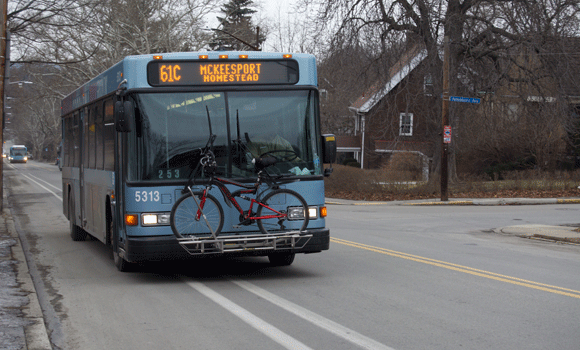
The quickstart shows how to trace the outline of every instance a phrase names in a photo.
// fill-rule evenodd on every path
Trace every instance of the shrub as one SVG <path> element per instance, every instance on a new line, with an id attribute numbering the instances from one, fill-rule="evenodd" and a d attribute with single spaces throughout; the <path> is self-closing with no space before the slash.
<path id="1" fill-rule="evenodd" d="M 361 165 L 356 159 L 352 158 L 346 158 L 342 163 L 342 165 L 359 168 L 361 167 Z"/>

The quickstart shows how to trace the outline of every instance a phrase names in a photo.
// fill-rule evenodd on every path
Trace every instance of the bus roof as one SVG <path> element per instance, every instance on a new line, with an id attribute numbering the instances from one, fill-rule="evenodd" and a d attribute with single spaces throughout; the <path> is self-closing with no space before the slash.
<path id="1" fill-rule="evenodd" d="M 224 62 L 246 60 L 281 60 L 286 59 L 283 53 L 276 53 L 256 51 L 213 51 L 209 52 L 185 52 L 128 56 L 76 90 L 63 99 L 61 105 L 61 116 L 79 107 L 116 91 L 123 80 L 127 80 L 125 87 L 129 90 L 153 88 L 148 82 L 147 71 L 147 64 L 160 58 L 167 61 L 178 60 L 199 61 L 203 60 Z M 308 54 L 299 54 L 293 53 L 290 59 L 295 60 L 299 66 L 299 79 L 295 85 L 317 86 L 315 56 Z M 229 85 L 224 83 L 224 87 Z"/>

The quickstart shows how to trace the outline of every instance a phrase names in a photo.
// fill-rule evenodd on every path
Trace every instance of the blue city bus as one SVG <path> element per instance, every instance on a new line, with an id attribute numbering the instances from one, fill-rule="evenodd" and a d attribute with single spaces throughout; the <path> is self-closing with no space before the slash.
<path id="1" fill-rule="evenodd" d="M 61 153 L 63 197 L 63 212 L 70 222 L 70 233 L 73 240 L 84 240 L 88 234 L 112 247 L 115 264 L 119 270 L 126 271 L 136 262 L 178 259 L 194 255 L 249 255 L 268 256 L 272 264 L 291 265 L 296 253 L 315 253 L 329 249 L 330 236 L 325 224 L 326 211 L 323 179 L 333 169 L 323 169 L 323 164 L 334 161 L 336 149 L 333 135 L 321 135 L 315 58 L 311 55 L 256 52 L 221 52 L 190 52 L 129 56 L 73 92 L 62 101 L 63 148 Z M 288 147 L 296 154 L 299 161 L 277 163 L 267 171 L 294 180 L 280 186 L 302 194 L 309 206 L 308 238 L 298 245 L 266 240 L 256 243 L 255 236 L 260 233 L 256 225 L 239 225 L 239 213 L 231 209 L 227 199 L 214 187 L 212 194 L 221 201 L 225 216 L 223 228 L 218 238 L 226 244 L 214 245 L 220 249 L 189 248 L 182 246 L 172 232 L 169 221 L 170 212 L 199 161 L 199 150 L 206 145 L 211 127 L 216 136 L 214 144 L 220 177 L 241 183 L 253 184 L 256 180 L 256 170 L 250 165 L 251 159 L 270 149 Z M 195 186 L 204 186 L 204 177 L 195 180 Z M 247 145 L 240 154 L 239 143 Z M 251 245 L 247 243 L 250 236 L 255 238 Z M 231 192 L 240 188 L 233 186 Z"/>
<path id="2" fill-rule="evenodd" d="M 28 159 L 27 147 L 23 145 L 13 145 L 10 149 L 8 157 L 9 162 L 12 163 L 18 162 L 22 163 L 26 163 Z"/>

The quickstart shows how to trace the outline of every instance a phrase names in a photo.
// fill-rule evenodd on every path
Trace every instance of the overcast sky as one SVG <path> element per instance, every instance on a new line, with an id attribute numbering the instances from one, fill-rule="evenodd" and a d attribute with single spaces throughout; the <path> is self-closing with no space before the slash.
<path id="1" fill-rule="evenodd" d="M 283 29 L 289 24 L 285 20 L 287 17 L 289 11 L 293 11 L 293 6 L 300 0 L 253 0 L 255 5 L 254 9 L 258 11 L 252 16 L 255 25 L 260 22 L 271 27 L 280 24 Z M 264 51 L 269 51 L 278 49 L 283 46 L 278 43 L 275 34 L 270 34 L 263 47 Z M 218 12 L 210 13 L 206 18 L 206 24 L 208 28 L 215 28 L 219 25 L 216 16 L 221 16 L 222 14 Z M 285 46 L 287 51 L 288 50 L 292 51 L 296 49 L 289 49 Z M 219 11 L 219 6 L 216 10 Z M 274 31 L 277 28 L 273 28 Z"/>
<path id="2" fill-rule="evenodd" d="M 259 3 L 263 6 L 265 14 L 270 17 L 277 17 L 278 9 L 281 9 L 281 13 L 283 14 L 291 9 L 292 5 L 295 1 L 291 0 L 255 0 L 255 3 Z"/>
<path id="3" fill-rule="evenodd" d="M 254 4 L 255 4 L 262 8 L 256 7 L 258 17 L 267 17 L 271 20 L 274 20 L 278 18 L 278 13 L 280 10 L 280 14 L 283 18 L 287 12 L 292 10 L 292 6 L 295 2 L 295 0 L 254 0 Z M 217 21 L 216 16 L 221 15 L 219 12 L 209 14 L 207 20 L 208 26 L 212 28 L 217 26 Z"/>

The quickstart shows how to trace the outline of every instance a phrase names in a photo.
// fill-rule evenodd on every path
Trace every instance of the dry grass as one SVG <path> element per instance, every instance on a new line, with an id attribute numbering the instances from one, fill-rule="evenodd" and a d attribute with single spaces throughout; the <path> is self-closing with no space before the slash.
<path id="1" fill-rule="evenodd" d="M 326 196 L 332 198 L 340 198 L 362 200 L 376 200 L 380 201 L 436 198 L 440 197 L 440 184 L 438 180 L 426 183 L 417 181 L 417 171 L 394 171 L 387 167 L 376 170 L 363 170 L 353 167 L 334 165 L 334 172 L 330 177 L 325 179 L 326 191 Z M 453 198 L 541 198 L 580 197 L 580 171 L 548 173 L 536 171 L 514 171 L 514 172 L 505 173 L 503 181 L 488 181 L 488 177 L 463 176 L 456 182 L 449 183 L 449 196 Z"/>

